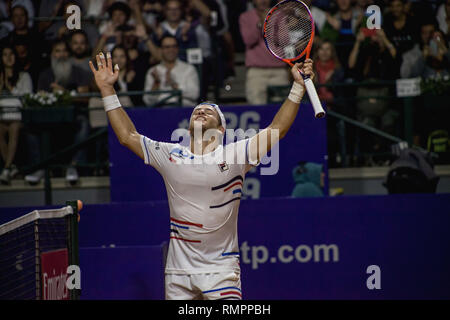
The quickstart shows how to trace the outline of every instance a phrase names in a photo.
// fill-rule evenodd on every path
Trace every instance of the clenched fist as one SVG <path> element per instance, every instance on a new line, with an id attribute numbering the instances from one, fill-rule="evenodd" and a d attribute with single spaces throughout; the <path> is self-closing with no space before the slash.
<path id="1" fill-rule="evenodd" d="M 315 75 L 314 76 L 313 65 L 313 60 L 311 59 L 306 59 L 305 62 L 301 63 L 297 63 L 291 68 L 291 72 L 295 81 L 303 86 L 305 85 L 303 79 L 302 75 L 300 73 L 304 74 L 305 76 L 309 76 L 311 80 L 313 80 Z"/>

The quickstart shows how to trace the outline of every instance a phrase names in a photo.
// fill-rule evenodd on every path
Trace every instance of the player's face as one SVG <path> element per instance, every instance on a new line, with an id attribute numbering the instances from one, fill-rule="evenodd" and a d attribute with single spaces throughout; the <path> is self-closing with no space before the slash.
<path id="1" fill-rule="evenodd" d="M 190 131 L 193 132 L 194 127 L 194 123 L 196 122 L 200 123 L 202 127 L 202 131 L 205 131 L 209 129 L 218 129 L 220 126 L 220 118 L 216 110 L 211 106 L 207 105 L 203 105 L 196 108 L 193 112 L 191 116 L 190 125 Z"/>

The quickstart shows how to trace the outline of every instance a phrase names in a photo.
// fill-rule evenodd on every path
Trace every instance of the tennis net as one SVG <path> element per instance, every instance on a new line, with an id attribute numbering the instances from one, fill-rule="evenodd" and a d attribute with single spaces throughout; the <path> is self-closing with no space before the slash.
<path id="1" fill-rule="evenodd" d="M 15 300 L 42 299 L 46 297 L 43 288 L 48 287 L 48 283 L 44 283 L 42 268 L 43 255 L 60 250 L 64 250 L 66 259 L 65 264 L 69 265 L 74 264 L 78 265 L 78 240 L 77 207 L 71 202 L 66 206 L 59 209 L 43 210 L 35 210 L 25 215 L 4 224 L 0 226 L 0 300 Z M 77 299 L 77 293 L 72 290 L 65 295 L 72 299 Z M 56 298 L 55 293 L 49 298 Z"/>

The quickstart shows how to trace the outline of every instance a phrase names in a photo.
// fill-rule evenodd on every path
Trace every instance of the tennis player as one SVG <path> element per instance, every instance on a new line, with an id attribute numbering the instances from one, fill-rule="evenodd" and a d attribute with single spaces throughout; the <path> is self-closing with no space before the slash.
<path id="1" fill-rule="evenodd" d="M 90 66 L 102 95 L 105 109 L 110 123 L 121 144 L 129 149 L 154 168 L 162 175 L 166 187 L 170 211 L 170 241 L 165 271 L 165 299 L 242 299 L 237 231 L 237 217 L 245 174 L 253 165 L 258 165 L 260 160 L 278 140 L 285 136 L 296 117 L 305 89 L 303 80 L 298 70 L 313 77 L 313 63 L 311 59 L 295 64 L 291 71 L 294 81 L 290 94 L 282 105 L 269 126 L 251 138 L 222 146 L 222 140 L 226 127 L 225 119 L 218 105 L 208 102 L 197 105 L 193 110 L 190 120 L 190 146 L 186 147 L 176 144 L 155 141 L 138 133 L 134 125 L 120 104 L 113 87 L 118 78 L 119 72 L 118 64 L 113 68 L 110 53 L 105 56 L 102 52 L 96 56 L 97 70 L 91 60 Z"/>

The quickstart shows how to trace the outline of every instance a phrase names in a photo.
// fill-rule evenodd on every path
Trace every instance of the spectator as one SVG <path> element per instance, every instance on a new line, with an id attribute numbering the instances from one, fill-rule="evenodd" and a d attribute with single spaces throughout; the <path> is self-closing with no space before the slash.
<path id="1" fill-rule="evenodd" d="M 106 13 L 110 4 L 111 0 L 84 0 L 83 3 L 85 9 L 86 15 L 86 16 L 91 17 L 103 17 Z M 98 20 L 96 24 L 97 24 L 101 23 Z"/>
<path id="2" fill-rule="evenodd" d="M 21 113 L 19 109 L 22 105 L 21 101 L 16 98 L 5 98 L 0 100 L 0 106 L 2 109 L 0 112 L 0 152 L 4 162 L 3 170 L 0 176 L 0 183 L 9 184 L 10 180 L 17 173 L 17 169 L 13 163 L 17 148 L 20 130 L 22 126 L 21 121 Z M 32 92 L 32 83 L 30 75 L 25 72 L 21 72 L 18 63 L 16 54 L 13 47 L 5 47 L 1 50 L 0 69 L 0 95 L 20 95 Z M 5 138 L 8 134 L 8 139 Z"/>
<path id="3" fill-rule="evenodd" d="M 318 45 L 314 60 L 315 60 L 315 68 L 317 76 L 315 81 L 319 84 L 325 84 L 339 82 L 343 80 L 343 71 L 337 56 L 336 50 L 334 46 L 331 41 L 324 41 Z M 319 98 L 323 101 L 325 101 L 328 105 L 333 102 L 334 95 L 331 89 L 327 87 L 319 87 L 318 92 Z"/>
<path id="4" fill-rule="evenodd" d="M 51 66 L 41 72 L 39 78 L 37 90 L 40 91 L 54 91 L 75 90 L 80 93 L 88 91 L 88 86 L 91 80 L 91 76 L 82 69 L 72 64 L 69 55 L 67 44 L 62 40 L 58 40 L 52 45 L 51 58 Z"/>
<path id="5" fill-rule="evenodd" d="M 218 75 L 218 71 L 223 68 L 223 63 L 218 63 L 219 58 L 217 54 L 219 50 L 220 43 L 211 37 L 211 33 L 215 27 L 211 26 L 212 22 L 217 24 L 219 8 L 215 0 L 205 1 L 191 1 L 187 3 L 186 14 L 185 12 L 186 21 L 191 21 L 191 27 L 195 32 L 195 36 L 197 40 L 198 46 L 201 50 L 202 61 L 201 76 L 201 85 L 200 94 L 201 100 L 207 100 L 207 93 L 209 84 L 213 83 L 214 76 Z M 213 49 L 217 53 L 213 58 Z M 214 40 L 215 48 L 213 48 L 213 42 Z M 187 58 L 188 62 L 190 62 L 188 56 Z"/>
<path id="6" fill-rule="evenodd" d="M 161 63 L 149 69 L 146 76 L 145 87 L 145 91 L 166 90 L 182 90 L 182 106 L 192 106 L 196 104 L 199 96 L 199 80 L 197 71 L 194 66 L 181 61 L 177 58 L 179 49 L 177 39 L 172 36 L 164 36 L 161 41 L 162 59 Z M 152 105 L 165 100 L 170 94 L 149 95 L 144 95 L 143 99 L 146 105 Z M 164 102 L 164 104 L 173 103 L 177 103 L 177 98 L 173 97 Z"/>
<path id="7" fill-rule="evenodd" d="M 2 43 L 11 43 L 14 37 L 18 35 L 26 35 L 29 33 L 28 20 L 28 13 L 26 9 L 22 6 L 17 6 L 11 9 L 11 16 L 9 17 L 11 21 L 8 23 L 12 24 L 9 26 L 10 32 L 6 35 L 7 39 L 2 39 Z"/>
<path id="8" fill-rule="evenodd" d="M 217 89 L 223 86 L 223 82 L 232 79 L 235 75 L 234 64 L 235 52 L 235 48 L 232 36 L 229 30 L 229 24 L 227 14 L 227 8 L 222 0 L 203 0 L 202 2 L 209 8 L 209 12 L 205 10 L 199 19 L 203 28 L 196 27 L 196 33 L 199 45 L 203 52 L 201 100 L 207 100 L 208 86 L 213 83 Z"/>
<path id="9" fill-rule="evenodd" d="M 107 23 L 100 27 L 100 33 L 101 35 L 93 53 L 94 55 L 101 51 L 109 52 L 113 49 L 116 44 L 120 44 L 120 36 L 122 35 L 122 31 L 129 31 L 129 22 L 131 14 L 131 9 L 127 3 L 121 2 L 115 2 L 109 7 L 108 11 L 110 19 Z"/>
<path id="10" fill-rule="evenodd" d="M 119 65 L 119 76 L 118 80 L 114 85 L 116 92 L 123 93 L 128 91 L 141 90 L 143 89 L 136 80 L 136 72 L 132 69 L 132 65 L 126 49 L 126 48 L 120 45 L 114 48 L 111 53 L 112 61 L 113 65 Z M 92 129 L 97 130 L 108 126 L 108 124 L 106 115 L 104 111 L 102 98 L 97 97 L 93 97 L 89 99 L 89 106 L 90 110 L 89 115 L 90 125 Z M 106 139 L 96 139 L 96 163 L 98 164 L 107 160 L 107 136 Z M 133 107 L 133 102 L 129 95 L 119 95 L 119 101 L 123 107 Z M 102 169 L 97 165 L 98 175 Z"/>
<path id="11" fill-rule="evenodd" d="M 293 169 L 292 173 L 294 181 L 296 184 L 292 192 L 291 196 L 295 198 L 316 197 L 323 197 L 324 194 L 322 189 L 324 185 L 324 174 L 322 171 L 322 165 L 317 163 L 309 162 L 300 162 L 298 166 Z"/>
<path id="12" fill-rule="evenodd" d="M 190 27 L 194 30 L 197 40 L 198 46 L 202 51 L 203 60 L 204 59 L 211 57 L 212 52 L 211 43 L 211 38 L 209 33 L 209 29 L 211 21 L 211 16 L 212 12 L 209 6 L 200 0 L 192 0 L 187 3 L 185 16 L 187 21 L 191 23 Z M 215 4 L 215 0 L 209 3 L 211 6 Z"/>
<path id="13" fill-rule="evenodd" d="M 397 53 L 395 65 L 399 75 L 400 70 L 402 55 L 413 47 L 416 41 L 416 36 L 418 33 L 417 24 L 411 16 L 407 15 L 405 8 L 405 4 L 406 0 L 394 0 L 390 2 L 390 11 L 384 21 L 384 29 L 388 38 L 396 48 Z"/>
<path id="14" fill-rule="evenodd" d="M 130 65 L 130 69 L 134 71 L 135 75 L 134 85 L 134 89 L 138 90 L 142 90 L 145 82 L 146 72 L 150 67 L 150 61 L 153 65 L 161 60 L 161 52 L 160 50 L 147 35 L 145 28 L 143 24 L 140 24 L 135 27 L 128 27 L 128 31 L 123 31 L 121 38 L 120 45 L 127 51 L 126 54 L 128 58 L 128 64 Z M 133 101 L 137 104 L 142 104 L 140 97 L 134 96 Z M 139 44 L 146 44 L 147 51 L 143 50 L 146 49 Z"/>
<path id="15" fill-rule="evenodd" d="M 442 32 L 448 37 L 450 33 L 449 34 L 450 16 L 450 0 L 446 0 L 438 9 L 436 18 L 439 24 L 439 27 Z"/>
<path id="16" fill-rule="evenodd" d="M 63 40 L 58 40 L 52 45 L 51 58 L 51 66 L 43 71 L 39 76 L 38 91 L 70 91 L 74 90 L 80 93 L 88 92 L 91 79 L 89 74 L 71 63 L 69 56 L 67 45 Z M 76 134 L 75 133 L 74 143 L 81 142 L 87 138 L 89 133 L 89 122 L 84 110 L 77 110 L 76 118 L 74 122 Z M 66 172 L 66 180 L 72 184 L 77 183 L 79 176 L 76 168 L 77 164 L 86 163 L 87 149 L 79 149 L 72 158 L 72 161 Z M 30 132 L 27 137 L 31 155 L 33 161 L 37 161 L 41 160 L 39 139 L 36 133 Z M 38 183 L 43 175 L 43 171 L 40 170 L 25 177 L 25 180 L 33 184 Z M 76 100 L 73 104 L 77 104 Z"/>
<path id="17" fill-rule="evenodd" d="M 371 78 L 376 79 L 395 79 L 396 77 L 394 62 L 397 55 L 397 50 L 387 37 L 383 29 L 378 29 L 373 33 L 366 33 L 364 29 L 360 29 L 354 45 L 348 59 L 348 65 L 354 76 L 358 80 L 362 80 Z"/>
<path id="18" fill-rule="evenodd" d="M 116 47 L 120 46 L 126 50 L 126 54 L 129 60 L 128 63 L 135 74 L 134 87 L 135 90 L 143 90 L 147 70 L 153 65 L 160 61 L 161 61 L 161 49 L 154 44 L 150 37 L 148 37 L 144 24 L 139 24 L 135 26 L 124 25 L 117 28 L 116 34 L 117 38 Z M 132 96 L 131 98 L 135 105 L 142 105 L 142 98 L 139 96 Z M 146 45 L 147 51 L 142 45 Z M 103 49 L 107 52 L 106 50 L 108 46 Z"/>
<path id="19" fill-rule="evenodd" d="M 319 84 L 339 83 L 344 80 L 344 72 L 337 57 L 335 48 L 331 41 L 326 41 L 319 43 L 314 58 L 316 75 L 315 81 Z M 342 120 L 338 120 L 331 118 L 327 118 L 327 132 L 331 133 L 328 139 L 328 148 L 330 165 L 335 165 L 346 164 L 345 124 Z M 335 94 L 340 94 L 336 89 L 327 87 L 318 87 L 318 94 L 321 101 L 325 102 L 328 109 L 333 109 L 345 115 L 345 109 L 348 105 L 339 101 L 335 101 Z"/>
<path id="20" fill-rule="evenodd" d="M 64 39 L 69 38 L 71 31 L 66 27 L 66 22 L 70 14 L 67 13 L 67 8 L 72 5 L 78 5 L 81 10 L 81 14 L 83 14 L 83 7 L 78 1 L 73 0 L 69 1 L 63 1 L 57 2 L 61 5 L 56 4 L 55 9 L 59 9 L 52 15 L 59 17 L 65 17 L 61 20 L 54 21 L 49 24 L 46 22 L 41 23 L 40 27 L 40 31 L 44 33 L 45 40 L 52 42 L 59 39 Z M 96 26 L 88 21 L 82 21 L 82 29 L 86 34 L 91 48 L 96 45 L 99 37 L 98 30 Z"/>
<path id="21" fill-rule="evenodd" d="M 375 83 L 358 87 L 356 95 L 362 98 L 357 100 L 357 119 L 366 125 L 380 129 L 386 132 L 392 133 L 395 128 L 395 123 L 398 113 L 395 109 L 390 108 L 389 100 L 385 98 L 389 96 L 389 88 L 382 85 L 376 84 L 377 81 L 384 80 L 395 79 L 396 75 L 395 66 L 396 50 L 393 44 L 387 39 L 386 35 L 382 29 L 377 29 L 373 35 L 369 34 L 365 34 L 364 30 L 360 29 L 354 46 L 349 58 L 349 67 L 356 79 L 360 81 L 371 82 Z M 358 135 L 356 143 L 356 153 L 359 153 L 359 147 L 363 151 L 370 153 L 377 153 L 381 152 L 383 147 L 382 142 L 379 138 L 368 135 L 365 132 Z M 375 158 L 369 155 L 366 159 L 366 165 L 372 165 Z"/>
<path id="22" fill-rule="evenodd" d="M 35 1 L 40 4 L 39 5 L 38 16 L 43 17 L 54 17 L 58 16 L 58 13 L 60 13 L 62 8 L 68 3 L 70 2 L 81 7 L 83 7 L 83 0 L 41 0 L 39 1 Z M 103 0 L 94 0 L 100 2 Z"/>
<path id="23" fill-rule="evenodd" d="M 374 0 L 357 0 L 353 2 L 355 3 L 354 5 L 356 10 L 360 11 L 363 15 L 364 14 L 366 10 L 369 5 L 373 5 L 374 4 Z"/>
<path id="24" fill-rule="evenodd" d="M 190 48 L 197 48 L 198 46 L 197 38 L 194 26 L 192 25 L 192 21 L 183 20 L 183 3 L 179 0 L 169 0 L 165 3 L 164 12 L 164 21 L 156 28 L 156 34 L 157 40 L 161 41 L 164 36 L 171 35 L 177 39 L 179 46 L 179 59 L 186 62 L 187 60 L 187 55 L 186 50 Z"/>
<path id="25" fill-rule="evenodd" d="M 261 30 L 267 13 L 270 8 L 270 0 L 254 0 L 254 9 L 242 13 L 239 18 L 239 22 L 241 34 L 246 47 L 245 56 L 245 63 L 247 68 L 246 85 L 246 94 L 247 102 L 251 104 L 267 104 L 267 86 L 280 86 L 289 84 L 288 72 L 285 63 L 275 58 L 267 49 L 264 42 Z"/>
<path id="26" fill-rule="evenodd" d="M 7 36 L 1 40 L 0 46 L 13 46 L 19 56 L 16 57 L 24 70 L 29 73 L 33 80 L 34 87 L 37 83 L 37 78 L 41 69 L 40 66 L 42 64 L 43 54 L 42 43 L 43 39 L 41 35 L 33 29 L 28 28 L 28 11 L 23 6 L 17 5 L 11 9 L 11 18 L 13 29 Z"/>
<path id="27" fill-rule="evenodd" d="M 155 30 L 157 26 L 160 21 L 159 20 L 163 15 L 163 6 L 162 1 L 156 0 L 144 0 L 143 7 L 143 18 L 145 23 L 150 29 Z"/>
<path id="28" fill-rule="evenodd" d="M 138 88 L 139 85 L 136 80 L 136 73 L 133 69 L 128 53 L 125 47 L 118 45 L 113 50 L 111 54 L 113 65 L 118 65 L 120 70 L 118 80 L 115 84 L 115 90 L 118 92 L 125 92 L 129 91 L 142 90 L 142 88 Z M 107 119 L 103 109 L 98 110 L 96 109 L 103 106 L 102 98 L 92 97 L 89 101 L 89 108 L 96 108 L 90 111 L 90 123 L 92 128 L 104 127 L 107 126 Z M 133 103 L 129 96 L 120 95 L 119 98 L 122 106 L 129 107 L 133 106 Z"/>
<path id="29" fill-rule="evenodd" d="M 407 52 L 403 55 L 403 62 L 401 66 L 401 77 L 404 78 L 421 77 L 425 78 L 442 77 L 449 74 L 449 51 L 443 34 L 436 31 L 437 29 L 434 23 L 430 22 L 421 26 L 421 40 L 420 44 L 416 44 L 413 49 Z"/>
<path id="30" fill-rule="evenodd" d="M 72 64 L 85 71 L 88 72 L 90 71 L 89 65 L 90 55 L 90 50 L 87 36 L 85 32 L 81 30 L 75 30 L 70 34 L 69 43 Z"/>
<path id="31" fill-rule="evenodd" d="M 0 30 L 6 30 L 6 33 L 0 33 L 0 39 L 7 35 L 11 31 L 14 29 L 13 21 L 8 18 L 12 17 L 12 10 L 16 7 L 20 7 L 24 9 L 27 17 L 27 21 L 26 21 L 28 28 L 32 29 L 34 25 L 33 21 L 35 14 L 34 6 L 31 0 L 6 0 L 0 2 L 0 17 L 7 20 L 0 22 Z"/>
<path id="32" fill-rule="evenodd" d="M 327 15 L 327 23 L 338 33 L 337 38 L 337 49 L 339 60 L 342 61 L 344 69 L 348 71 L 348 57 L 352 49 L 357 29 L 359 27 L 363 17 L 360 11 L 352 6 L 351 0 L 336 0 L 338 11 L 334 16 Z"/>
<path id="33" fill-rule="evenodd" d="M 0 3 L 0 40 L 6 37 L 13 29 L 12 22 L 11 24 L 10 17 L 10 9 L 6 2 L 7 1 L 3 1 L 1 2 Z"/>
<path id="34" fill-rule="evenodd" d="M 325 25 L 326 21 L 330 18 L 328 17 L 330 14 L 317 7 L 312 5 L 313 0 L 306 0 L 304 1 L 303 1 L 309 8 L 313 17 L 315 23 L 316 29 L 316 35 L 320 37 L 320 33 Z"/>

